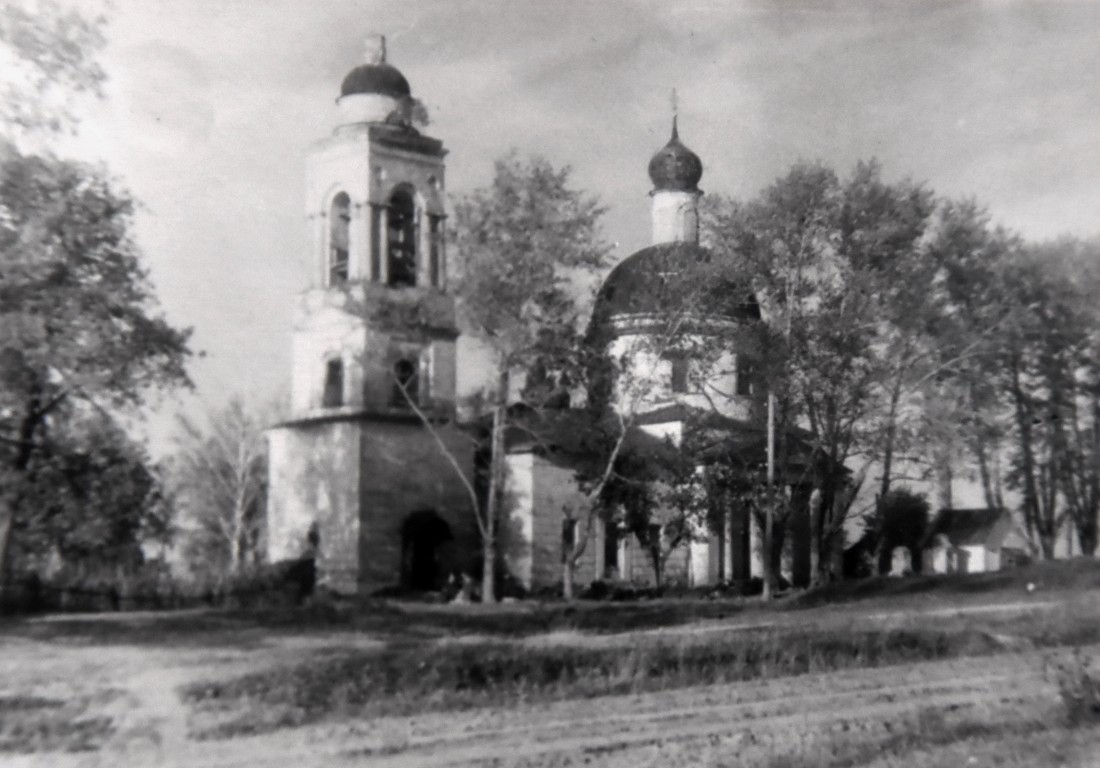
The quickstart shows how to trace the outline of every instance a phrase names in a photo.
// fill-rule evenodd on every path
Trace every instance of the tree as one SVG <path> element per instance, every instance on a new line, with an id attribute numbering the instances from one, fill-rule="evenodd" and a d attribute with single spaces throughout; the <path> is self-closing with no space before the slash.
<path id="1" fill-rule="evenodd" d="M 571 187 L 569 168 L 556 169 L 544 158 L 521 159 L 513 152 L 496 162 L 492 183 L 459 199 L 455 207 L 454 241 L 458 256 L 454 283 L 465 327 L 492 351 L 494 381 L 483 400 L 490 414 L 487 492 L 479 495 L 441 438 L 436 442 L 468 489 L 482 543 L 482 600 L 493 601 L 498 526 L 502 511 L 507 468 L 505 435 L 509 422 L 509 406 L 515 403 L 513 377 L 517 372 L 531 370 L 539 360 L 572 360 L 577 350 L 578 307 L 572 282 L 578 275 L 591 274 L 603 266 L 610 250 L 600 235 L 599 224 L 604 210 L 597 199 Z M 438 437 L 430 420 L 408 399 L 424 426 Z"/>
<path id="2" fill-rule="evenodd" d="M 172 471 L 174 497 L 187 532 L 186 552 L 191 565 L 214 570 L 224 576 L 237 576 L 249 566 L 259 563 L 267 494 L 267 448 L 263 429 L 275 419 L 249 409 L 240 397 L 233 397 L 225 406 L 209 413 L 205 430 L 189 418 L 179 417 L 181 433 Z"/>
<path id="3" fill-rule="evenodd" d="M 107 20 L 102 16 L 90 18 L 76 10 L 65 8 L 52 0 L 19 3 L 14 0 L 5 0 L 0 6 L 0 51 L 6 76 L 0 101 L 0 121 L 7 139 L 28 143 L 48 142 L 61 133 L 75 132 L 78 119 L 75 104 L 79 95 L 101 97 L 106 74 L 95 58 L 105 43 L 104 28 Z"/>
<path id="4" fill-rule="evenodd" d="M 660 588 L 663 584 L 666 565 L 671 555 L 682 545 L 693 541 L 705 528 L 708 504 L 699 458 L 688 440 L 678 445 L 669 438 L 659 441 L 651 438 L 639 440 L 619 453 L 614 462 L 614 471 L 602 489 L 600 498 L 601 512 L 605 522 L 620 525 L 634 536 L 649 556 L 656 586 Z"/>
<path id="5" fill-rule="evenodd" d="M 920 571 L 921 545 L 924 539 L 930 519 L 930 505 L 925 495 L 903 486 L 892 489 L 876 506 L 876 510 L 863 522 L 870 540 L 870 551 L 877 551 L 877 570 L 879 574 L 889 573 L 892 563 L 891 558 L 893 550 L 898 547 L 905 547 L 909 552 L 915 571 Z"/>
<path id="6" fill-rule="evenodd" d="M 919 346 L 912 342 L 908 312 L 920 303 L 916 292 L 928 270 L 918 255 L 933 203 L 930 192 L 908 181 L 891 184 L 882 180 L 878 163 L 860 163 L 844 181 L 821 164 L 798 164 L 747 206 L 728 206 L 714 216 L 710 234 L 724 260 L 750 272 L 774 341 L 763 348 L 761 365 L 771 390 L 777 395 L 780 435 L 803 423 L 810 433 L 815 453 L 812 535 L 815 582 L 838 575 L 844 524 L 851 512 L 854 493 L 867 472 L 859 471 L 853 484 L 843 467 L 852 457 L 863 456 L 870 463 L 875 433 L 867 428 L 873 415 L 881 413 L 883 399 L 897 406 L 897 384 L 889 386 L 899 359 L 908 359 Z"/>
<path id="7" fill-rule="evenodd" d="M 40 573 L 61 566 L 85 575 L 118 569 L 132 569 L 144 562 L 143 543 L 166 543 L 172 533 L 159 468 L 151 461 L 142 445 L 131 438 L 107 417 L 97 413 L 90 418 L 64 424 L 64 431 L 52 430 L 42 438 L 21 485 L 22 500 L 35 512 L 17 517 L 12 550 L 15 569 Z"/>
<path id="8" fill-rule="evenodd" d="M 4 573 L 12 527 L 17 517 L 34 513 L 23 497 L 46 429 L 57 433 L 68 420 L 114 409 L 139 406 L 154 387 L 189 384 L 184 365 L 189 355 L 189 331 L 174 328 L 160 316 L 138 249 L 131 236 L 134 202 L 97 167 L 19 148 L 51 141 L 62 129 L 75 127 L 75 118 L 68 108 L 70 96 L 83 91 L 97 93 L 104 76 L 93 57 L 102 43 L 101 20 L 92 21 L 45 1 L 34 15 L 9 3 L 0 8 L 0 40 L 8 57 L 25 75 L 12 81 L 24 100 L 17 109 L 4 115 L 5 138 L 0 139 L 0 573 Z M 44 84 L 46 93 L 58 93 L 58 99 L 39 98 L 36 86 Z"/>

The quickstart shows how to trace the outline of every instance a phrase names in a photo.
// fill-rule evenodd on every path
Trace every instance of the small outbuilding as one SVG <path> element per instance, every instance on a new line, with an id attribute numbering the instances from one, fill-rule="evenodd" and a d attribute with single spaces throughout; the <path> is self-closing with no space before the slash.
<path id="1" fill-rule="evenodd" d="M 1029 548 L 1026 536 L 1008 510 L 993 508 L 945 509 L 939 511 L 930 527 L 922 549 L 924 573 L 976 573 L 994 571 L 1013 566 L 1027 560 Z"/>

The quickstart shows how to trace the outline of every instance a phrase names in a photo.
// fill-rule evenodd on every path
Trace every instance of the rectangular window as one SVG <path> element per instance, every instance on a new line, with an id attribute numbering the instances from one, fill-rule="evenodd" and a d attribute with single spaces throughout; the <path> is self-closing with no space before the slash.
<path id="1" fill-rule="evenodd" d="M 378 283 L 381 279 L 381 251 L 382 207 L 372 203 L 370 217 L 370 280 Z"/>
<path id="2" fill-rule="evenodd" d="M 338 407 L 343 405 L 343 365 L 341 360 L 336 359 L 327 361 L 326 367 L 322 403 L 323 407 Z"/>
<path id="3" fill-rule="evenodd" d="M 615 523 L 609 522 L 605 524 L 604 549 L 604 569 L 603 578 L 608 579 L 612 579 L 618 577 L 618 556 L 620 539 L 618 527 Z"/>
<path id="4" fill-rule="evenodd" d="M 736 365 L 736 394 L 740 396 L 749 396 L 753 394 L 755 373 L 754 369 L 750 361 L 744 358 L 738 357 Z"/>
<path id="5" fill-rule="evenodd" d="M 688 391 L 689 377 L 689 362 L 686 357 L 678 355 L 670 358 L 671 368 L 671 375 L 670 388 L 672 393 L 685 393 Z"/>
<path id="6" fill-rule="evenodd" d="M 571 553 L 576 543 L 576 535 L 577 519 L 566 519 L 562 520 L 562 562 L 564 563 L 569 554 Z"/>

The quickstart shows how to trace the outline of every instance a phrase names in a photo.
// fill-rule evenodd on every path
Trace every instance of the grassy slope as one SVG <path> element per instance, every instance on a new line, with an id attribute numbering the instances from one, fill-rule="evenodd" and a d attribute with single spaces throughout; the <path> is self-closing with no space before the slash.
<path id="1" fill-rule="evenodd" d="M 768 611 L 757 604 L 662 600 L 642 605 L 504 606 L 461 611 L 415 607 L 356 620 L 393 633 L 392 622 L 407 621 L 406 628 L 382 651 L 352 651 L 232 679 L 193 684 L 182 693 L 194 709 L 193 731 L 202 738 L 222 737 L 320 721 L 337 714 L 409 713 L 627 693 L 717 682 L 758 679 L 1039 648 L 1100 642 L 1100 599 L 1089 593 L 1100 581 L 1100 570 L 1094 562 L 1037 566 L 1014 573 L 865 582 L 857 585 L 841 585 L 799 596 Z M 613 627 L 629 629 L 731 615 L 746 619 L 700 634 L 695 624 L 665 635 L 623 631 L 610 642 L 594 643 L 576 631 L 555 643 L 521 642 L 515 638 L 555 628 L 607 632 Z M 1016 609 L 1008 613 L 926 617 L 921 608 L 1012 602 L 1028 597 L 1026 584 L 1037 584 L 1042 599 L 1032 610 Z M 472 632 L 479 634 L 478 642 L 424 642 L 423 638 Z M 869 620 L 886 605 L 893 609 L 888 622 Z M 835 616 L 837 604 L 847 605 Z"/>
<path id="2" fill-rule="evenodd" d="M 670 688 L 727 680 L 753 679 L 1035 647 L 1097 642 L 1100 629 L 1100 563 L 1080 561 L 1040 565 L 1001 574 L 876 580 L 840 585 L 789 597 L 767 606 L 753 600 L 664 599 L 633 603 L 523 603 L 488 606 L 448 606 L 384 603 L 316 605 L 302 609 L 255 612 L 210 611 L 179 614 L 52 617 L 45 621 L 16 621 L 0 625 L 0 640 L 146 648 L 233 649 L 270 668 L 263 672 L 191 685 L 182 692 L 192 711 L 192 733 L 211 738 L 372 713 L 452 709 Z M 23 751 L 49 729 L 36 721 L 65 711 L 50 704 L 20 712 L 21 725 L 2 734 L 0 749 Z M 1065 604 L 997 614 L 921 617 L 919 611 L 1030 600 Z M 992 744 L 1018 737 L 978 729 L 971 733 L 953 731 L 930 748 L 950 751 L 954 744 Z M 325 652 L 302 651 L 275 664 L 266 649 L 273 638 L 304 638 Z M 839 765 L 864 765 L 861 741 L 837 744 Z M 63 748 L 93 748 L 99 736 L 56 731 Z M 905 741 L 880 745 L 879 756 L 913 751 Z M 1057 742 L 1047 728 L 1026 741 L 1031 745 Z M 911 619 L 870 620 L 884 612 L 917 614 Z M 109 732 L 110 723 L 96 723 L 97 732 Z"/>

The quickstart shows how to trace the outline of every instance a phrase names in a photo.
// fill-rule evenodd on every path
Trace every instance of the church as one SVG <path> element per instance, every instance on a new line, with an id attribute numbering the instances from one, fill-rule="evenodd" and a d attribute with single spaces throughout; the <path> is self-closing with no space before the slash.
<path id="1" fill-rule="evenodd" d="M 456 394 L 459 327 L 454 296 L 448 289 L 444 145 L 418 131 L 407 117 L 413 94 L 405 76 L 385 59 L 385 49 L 348 73 L 341 84 L 336 128 L 311 148 L 306 167 L 306 209 L 313 274 L 294 304 L 291 418 L 269 430 L 268 561 L 314 557 L 320 586 L 344 594 L 368 594 L 389 588 L 435 590 L 450 574 L 476 571 L 481 547 L 472 498 L 487 445 L 478 422 L 460 423 Z M 681 142 L 674 119 L 670 141 L 650 159 L 652 245 L 620 261 L 602 281 L 590 323 L 588 341 L 645 373 L 643 391 L 611 381 L 608 406 L 629 418 L 630 431 L 640 439 L 679 442 L 689 418 L 706 428 L 714 446 L 759 466 L 767 451 L 762 415 L 766 394 L 748 364 L 730 352 L 698 382 L 690 357 L 654 348 L 653 302 L 669 299 L 666 276 L 680 265 L 711 257 L 699 242 L 700 158 Z M 569 451 L 547 451 L 544 443 L 514 436 L 505 441 L 508 497 L 497 547 L 511 578 L 528 590 L 549 589 L 561 582 L 563 551 L 573 534 L 562 511 L 577 508 L 581 493 Z M 694 586 L 747 580 L 762 573 L 760 525 L 744 503 L 727 505 L 718 522 L 668 552 L 664 582 Z M 574 571 L 576 585 L 599 581 L 651 584 L 654 578 L 646 547 L 614 521 L 598 520 Z M 754 297 L 742 286 L 714 285 L 695 334 L 728 334 L 761 318 Z M 782 567 L 792 584 L 809 583 L 809 484 L 785 480 L 794 501 Z M 795 477 L 793 465 L 809 461 L 798 447 L 789 453 L 785 477 Z M 565 425 L 580 413 L 568 409 L 555 417 Z"/>

